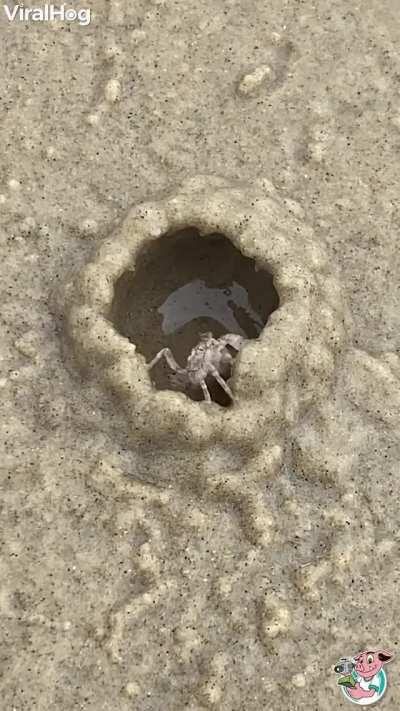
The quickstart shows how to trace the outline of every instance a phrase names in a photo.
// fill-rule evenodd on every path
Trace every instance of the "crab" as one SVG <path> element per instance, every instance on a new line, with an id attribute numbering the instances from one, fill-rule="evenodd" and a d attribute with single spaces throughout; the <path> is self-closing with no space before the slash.
<path id="1" fill-rule="evenodd" d="M 184 389 L 188 389 L 201 387 L 205 402 L 211 403 L 212 401 L 206 382 L 208 376 L 212 376 L 233 402 L 233 394 L 225 379 L 230 377 L 232 369 L 233 360 L 244 344 L 246 339 L 239 335 L 229 333 L 219 338 L 214 338 L 211 332 L 201 333 L 199 342 L 191 351 L 187 359 L 186 365 L 183 369 L 176 361 L 170 348 L 162 348 L 146 367 L 151 370 L 163 357 L 174 374 L 174 383 Z M 231 350 L 236 351 L 233 355 Z"/>

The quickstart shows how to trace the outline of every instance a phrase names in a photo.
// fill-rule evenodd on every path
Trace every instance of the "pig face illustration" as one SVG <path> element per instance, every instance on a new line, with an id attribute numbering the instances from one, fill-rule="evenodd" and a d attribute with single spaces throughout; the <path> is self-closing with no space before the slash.
<path id="1" fill-rule="evenodd" d="M 359 705 L 369 705 L 374 704 L 384 696 L 387 686 L 387 677 L 383 666 L 394 658 L 392 653 L 382 649 L 380 650 L 366 650 L 358 653 L 351 658 L 341 658 L 340 662 L 334 667 L 334 671 L 342 675 L 337 681 L 345 697 L 353 703 Z"/>
<path id="2" fill-rule="evenodd" d="M 392 660 L 393 656 L 391 653 L 385 650 L 380 650 L 376 651 L 366 651 L 359 653 L 354 657 L 355 665 L 355 669 L 361 677 L 362 677 L 366 680 L 372 679 L 381 669 L 383 665 Z"/>

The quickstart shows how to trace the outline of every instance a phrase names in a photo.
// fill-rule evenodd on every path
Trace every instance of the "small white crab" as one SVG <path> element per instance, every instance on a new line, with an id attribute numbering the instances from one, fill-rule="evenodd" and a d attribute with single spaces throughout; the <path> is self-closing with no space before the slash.
<path id="1" fill-rule="evenodd" d="M 180 367 L 169 348 L 162 348 L 147 366 L 150 371 L 163 357 L 175 375 L 174 382 L 182 388 L 196 388 L 201 387 L 205 401 L 209 404 L 212 400 L 206 382 L 207 376 L 212 376 L 233 402 L 233 395 L 224 378 L 229 378 L 231 374 L 233 361 L 236 353 L 232 354 L 230 348 L 237 352 L 241 349 L 246 339 L 236 334 L 226 334 L 218 339 L 214 338 L 211 332 L 200 334 L 200 341 L 191 351 L 187 359 L 186 367 Z"/>

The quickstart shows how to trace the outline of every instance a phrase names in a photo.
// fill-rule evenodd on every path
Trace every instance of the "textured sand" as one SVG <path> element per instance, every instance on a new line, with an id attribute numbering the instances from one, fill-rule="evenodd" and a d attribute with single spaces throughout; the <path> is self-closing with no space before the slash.
<path id="1" fill-rule="evenodd" d="M 1 157 L 0 188 L 2 371 L 0 375 L 2 439 L 0 598 L 1 630 L 1 707 L 8 711 L 58 710 L 135 711 L 329 711 L 351 707 L 341 694 L 332 667 L 339 657 L 369 646 L 398 651 L 399 595 L 398 467 L 400 410 L 398 205 L 400 126 L 400 21 L 394 0 L 372 0 L 363 4 L 232 0 L 196 2 L 96 0 L 90 27 L 10 23 L 0 14 L 2 70 L 0 78 Z M 250 358 L 243 353 L 236 381 L 239 398 L 232 429 L 222 414 L 213 415 L 219 434 L 215 443 L 204 406 L 180 399 L 161 401 L 184 419 L 189 445 L 185 452 L 169 434 L 157 445 L 157 431 L 169 431 L 147 381 L 139 387 L 135 414 L 123 386 L 111 393 L 94 348 L 86 374 L 80 369 L 88 347 L 83 330 L 71 330 L 71 302 L 85 305 L 95 290 L 68 291 L 85 269 L 118 240 L 129 209 L 148 200 L 157 205 L 197 174 L 221 177 L 229 185 L 251 186 L 264 177 L 275 187 L 279 225 L 288 200 L 326 267 L 307 265 L 313 279 L 336 300 L 330 311 L 312 288 L 308 325 L 314 357 L 325 334 L 341 329 L 325 384 L 300 334 L 297 370 L 282 371 L 273 393 L 285 392 L 279 419 L 264 427 L 264 405 L 256 428 L 245 413 L 257 412 L 256 381 L 265 394 L 262 367 L 251 381 Z M 400 706 L 399 661 L 387 666 L 390 686 L 381 707 L 393 711 Z M 156 424 L 148 450 L 143 440 L 154 416 Z M 201 208 L 189 190 L 188 210 Z M 235 207 L 221 219 L 235 219 Z"/>

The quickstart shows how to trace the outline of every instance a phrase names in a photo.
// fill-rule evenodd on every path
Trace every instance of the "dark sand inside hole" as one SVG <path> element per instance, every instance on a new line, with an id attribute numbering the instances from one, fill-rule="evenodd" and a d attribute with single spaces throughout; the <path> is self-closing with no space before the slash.
<path id="1" fill-rule="evenodd" d="M 201 236 L 196 228 L 189 228 L 164 236 L 143 248 L 138 258 L 135 272 L 128 270 L 117 280 L 110 318 L 118 331 L 136 345 L 138 351 L 149 361 L 164 347 L 169 347 L 178 363 L 183 367 L 191 350 L 198 342 L 200 333 L 210 331 L 217 338 L 226 333 L 237 333 L 247 338 L 257 338 L 271 314 L 279 305 L 279 297 L 274 287 L 272 275 L 265 270 L 256 271 L 255 262 L 243 256 L 226 237 L 220 234 Z M 152 369 L 152 380 L 159 389 L 175 389 L 169 378 L 171 371 L 163 362 Z M 209 380 L 208 384 L 213 399 L 223 405 L 229 405 L 229 399 L 221 389 Z M 194 400 L 203 400 L 201 391 L 192 395 Z"/>

